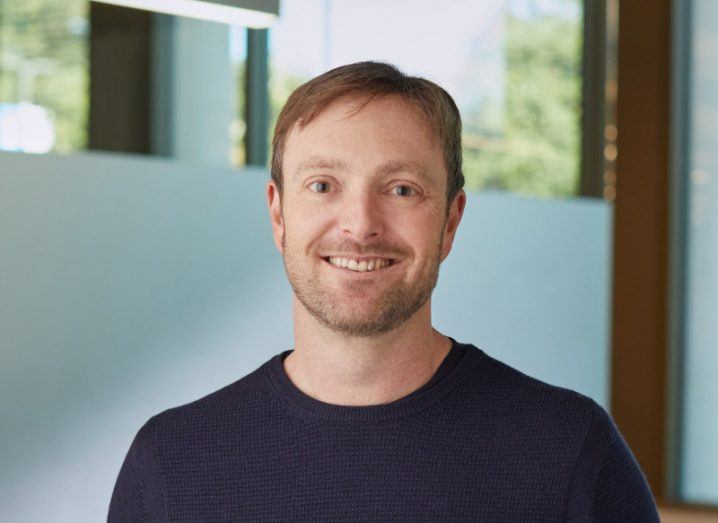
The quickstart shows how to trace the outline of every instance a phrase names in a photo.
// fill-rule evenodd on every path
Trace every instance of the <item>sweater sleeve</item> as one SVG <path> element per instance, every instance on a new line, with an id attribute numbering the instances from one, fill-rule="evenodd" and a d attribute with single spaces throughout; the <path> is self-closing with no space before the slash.
<path id="1" fill-rule="evenodd" d="M 659 522 L 655 501 L 645 477 L 631 451 L 611 418 L 605 410 L 597 405 L 599 410 L 596 414 L 600 425 L 604 426 L 607 433 L 605 448 L 597 473 L 590 511 L 590 521 L 598 522 L 621 521 L 648 522 Z"/>
<path id="2" fill-rule="evenodd" d="M 159 470 L 156 461 L 154 423 L 156 418 L 152 418 L 143 425 L 136 435 L 126 455 L 116 481 L 110 502 L 107 519 L 108 523 L 120 522 L 127 523 L 136 523 L 152 521 L 166 521 Z"/>
<path id="3" fill-rule="evenodd" d="M 654 499 L 647 482 L 636 460 L 609 414 L 599 405 L 591 400 L 594 415 L 575 468 L 568 500 L 567 521 L 575 521 L 603 523 L 621 521 L 629 521 L 638 523 L 659 521 Z"/>

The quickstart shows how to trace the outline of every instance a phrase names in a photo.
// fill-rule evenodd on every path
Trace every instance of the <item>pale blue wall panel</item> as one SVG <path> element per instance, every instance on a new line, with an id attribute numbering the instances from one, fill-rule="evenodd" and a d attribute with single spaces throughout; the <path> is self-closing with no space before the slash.
<path id="1" fill-rule="evenodd" d="M 683 175 L 688 176 L 687 229 L 685 322 L 684 367 L 683 441 L 681 471 L 682 477 L 681 494 L 685 501 L 718 505 L 718 66 L 718 3 L 712 0 L 694 0 L 691 26 L 692 36 L 691 90 L 688 110 L 690 118 L 689 172 Z"/>
<path id="2" fill-rule="evenodd" d="M 601 200 L 579 199 L 566 201 L 529 199 L 506 193 L 482 192 L 470 195 L 463 223 L 458 232 L 453 251 L 443 266 L 434 302 L 434 318 L 439 328 L 472 342 L 493 356 L 542 380 L 574 389 L 592 397 L 605 406 L 608 402 L 610 319 L 611 207 Z"/>

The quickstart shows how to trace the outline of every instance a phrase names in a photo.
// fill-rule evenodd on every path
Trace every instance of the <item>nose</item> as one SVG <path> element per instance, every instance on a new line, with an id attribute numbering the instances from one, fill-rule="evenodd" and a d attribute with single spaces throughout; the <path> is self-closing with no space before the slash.
<path id="1" fill-rule="evenodd" d="M 380 203 L 377 196 L 373 195 L 370 191 L 365 191 L 360 194 L 348 194 L 342 203 L 341 210 L 340 225 L 343 235 L 362 243 L 380 236 L 383 231 L 383 220 Z"/>

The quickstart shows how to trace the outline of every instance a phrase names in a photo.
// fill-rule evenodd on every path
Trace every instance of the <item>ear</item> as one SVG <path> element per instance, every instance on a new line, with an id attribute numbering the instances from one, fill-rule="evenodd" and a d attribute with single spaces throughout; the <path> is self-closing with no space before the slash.
<path id="1" fill-rule="evenodd" d="M 267 199 L 274 240 L 276 246 L 280 253 L 282 253 L 282 239 L 284 235 L 284 222 L 282 212 L 280 194 L 278 189 L 274 181 L 269 181 L 267 187 Z"/>
<path id="2" fill-rule="evenodd" d="M 451 204 L 445 226 L 444 235 L 441 250 L 441 261 L 443 262 L 446 258 L 451 250 L 454 238 L 460 222 L 462 218 L 466 202 L 466 194 L 464 190 L 460 190 L 454 198 Z"/>

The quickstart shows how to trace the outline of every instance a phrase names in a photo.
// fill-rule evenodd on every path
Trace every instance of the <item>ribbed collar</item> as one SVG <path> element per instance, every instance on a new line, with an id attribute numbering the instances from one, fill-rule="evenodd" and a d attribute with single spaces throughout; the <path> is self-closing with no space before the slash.
<path id="1" fill-rule="evenodd" d="M 482 362 L 485 355 L 481 350 L 471 344 L 460 344 L 452 338 L 452 350 L 446 358 L 459 348 L 465 348 L 463 356 L 445 376 L 428 388 L 422 387 L 407 395 L 389 403 L 366 406 L 349 406 L 327 403 L 310 397 L 295 386 L 286 373 L 283 363 L 284 358 L 291 353 L 292 349 L 283 352 L 275 356 L 265 364 L 266 375 L 272 388 L 293 412 L 302 417 L 314 417 L 347 422 L 358 422 L 375 421 L 407 416 L 426 408 L 445 396 L 467 376 L 475 366 Z"/>

